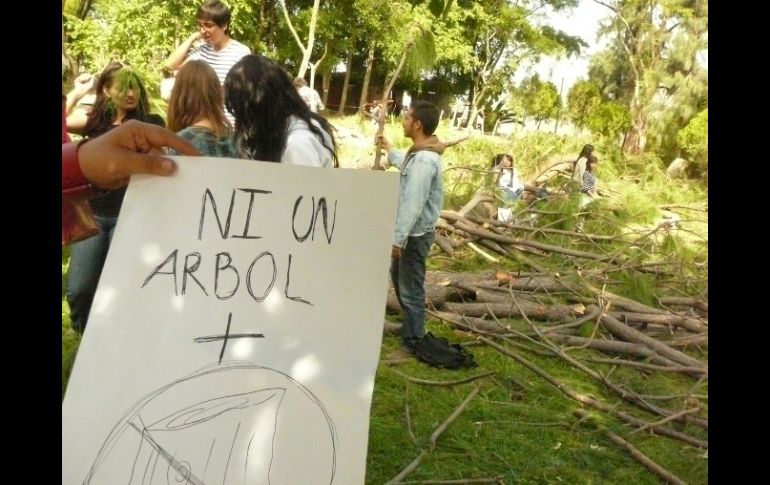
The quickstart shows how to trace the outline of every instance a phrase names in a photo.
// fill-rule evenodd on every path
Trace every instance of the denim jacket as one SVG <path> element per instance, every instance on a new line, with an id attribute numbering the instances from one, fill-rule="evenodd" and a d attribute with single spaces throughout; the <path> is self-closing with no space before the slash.
<path id="1" fill-rule="evenodd" d="M 421 235 L 435 230 L 435 226 L 443 206 L 443 199 L 442 162 L 439 154 L 432 151 L 421 150 L 411 153 L 409 157 L 405 159 L 405 153 L 397 150 L 390 150 L 388 154 L 388 162 L 397 167 L 401 172 L 399 199 L 393 245 L 403 248 L 406 244 L 407 237 Z"/>

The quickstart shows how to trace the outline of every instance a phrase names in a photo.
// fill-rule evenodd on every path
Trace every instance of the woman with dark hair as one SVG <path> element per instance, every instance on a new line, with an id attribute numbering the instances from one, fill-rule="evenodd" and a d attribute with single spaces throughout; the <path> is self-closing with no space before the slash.
<path id="1" fill-rule="evenodd" d="M 125 188 L 107 191 L 102 195 L 89 199 L 100 234 L 72 245 L 67 285 L 67 299 L 70 307 L 72 328 L 81 333 L 85 328 L 98 281 L 103 267 L 125 193 Z M 81 118 L 72 120 L 73 125 L 68 127 L 69 131 L 82 134 L 88 139 L 97 137 L 130 120 L 136 120 L 164 126 L 163 118 L 149 112 L 149 100 L 144 86 L 138 74 L 131 68 L 119 62 L 111 62 L 99 76 L 95 84 L 96 99 L 92 110 Z M 112 160 L 103 160 L 106 165 Z"/>
<path id="2" fill-rule="evenodd" d="M 332 126 L 326 119 L 310 110 L 295 88 L 291 77 L 282 67 L 261 55 L 247 55 L 235 64 L 227 76 L 224 86 L 226 108 L 235 117 L 234 140 L 236 150 L 241 158 L 299 165 L 326 167 L 339 167 Z"/>
<path id="3" fill-rule="evenodd" d="M 175 84 L 170 96 L 167 114 L 168 128 L 190 143 L 205 156 L 237 158 L 231 138 L 231 128 L 224 115 L 222 90 L 215 71 L 205 61 L 193 60 L 188 62 L 177 72 Z"/>
<path id="4" fill-rule="evenodd" d="M 514 168 L 512 155 L 508 154 L 499 154 L 494 157 L 493 162 L 495 165 L 495 169 L 498 173 L 497 178 L 497 185 L 502 191 L 507 202 L 513 202 L 520 199 L 525 189 L 524 183 L 520 179 Z"/>
<path id="5" fill-rule="evenodd" d="M 594 150 L 594 146 L 590 144 L 587 144 L 583 146 L 578 157 L 573 164 L 573 169 L 572 180 L 576 182 L 576 185 L 581 186 L 583 177 L 586 167 L 587 157 L 592 154 Z"/>

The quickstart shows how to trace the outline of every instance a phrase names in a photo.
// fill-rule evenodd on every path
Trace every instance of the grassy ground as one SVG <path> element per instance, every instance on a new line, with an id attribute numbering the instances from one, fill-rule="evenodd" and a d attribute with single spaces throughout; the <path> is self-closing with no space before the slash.
<path id="1" fill-rule="evenodd" d="M 371 412 L 366 484 L 385 484 L 429 446 L 429 436 L 479 384 L 480 392 L 439 438 L 436 446 L 406 480 L 450 480 L 499 477 L 507 484 L 575 483 L 580 484 L 656 484 L 662 481 L 592 427 L 578 422 L 571 412 L 583 408 L 605 426 L 626 439 L 653 460 L 691 485 L 708 483 L 708 453 L 681 442 L 642 433 L 630 435 L 630 429 L 574 402 L 521 364 L 487 347 L 477 345 L 436 321 L 428 321 L 428 330 L 468 344 L 480 366 L 474 369 L 455 371 L 438 370 L 412 360 L 397 364 L 381 364 L 377 372 Z M 605 233 L 618 225 L 647 224 L 658 216 L 660 203 L 689 204 L 704 200 L 705 187 L 665 185 L 661 180 L 662 170 L 653 161 L 627 161 L 605 148 L 604 178 L 619 195 L 599 212 L 604 216 L 588 222 L 587 229 Z M 538 135 L 526 142 L 494 138 L 470 139 L 444 155 L 446 167 L 484 167 L 495 152 L 514 152 L 524 174 L 534 173 L 544 161 L 556 154 L 573 154 L 586 141 Z M 676 374 L 642 373 L 629 367 L 592 364 L 593 368 L 610 377 L 614 383 L 643 395 L 683 396 L 689 394 L 708 395 L 708 385 Z M 597 383 L 559 359 L 522 351 L 523 356 L 577 391 L 623 409 L 627 406 Z M 65 247 L 62 256 L 62 397 L 80 340 L 71 329 L 64 290 L 70 251 Z M 450 204 L 462 203 L 481 182 L 482 176 L 470 170 L 457 168 L 446 175 L 447 189 L 456 193 Z M 707 247 L 701 248 L 708 228 L 692 225 L 692 241 L 673 240 L 666 243 L 691 261 L 707 262 Z M 645 301 L 653 283 L 646 277 L 630 272 L 617 278 L 624 286 L 613 290 Z M 473 270 L 489 267 L 477 255 L 460 253 L 457 259 L 435 257 L 429 262 L 433 268 Z M 408 382 L 401 374 L 434 381 L 450 381 L 479 374 L 491 370 L 494 375 L 469 383 L 451 386 L 430 386 Z M 373 159 L 373 152 L 348 144 L 341 147 L 341 161 Z M 361 129 L 356 118 L 332 119 L 335 124 L 373 136 L 374 130 L 368 125 Z M 398 351 L 398 338 L 388 336 L 383 339 L 381 360 Z M 408 146 L 396 123 L 385 132 L 398 146 Z M 684 409 L 684 396 L 654 402 L 663 407 Z M 690 426 L 675 428 L 706 440 L 707 432 Z M 455 139 L 458 135 L 442 125 L 438 134 L 443 139 Z M 587 350 L 573 350 L 569 354 L 577 358 L 595 354 Z M 687 292 L 693 294 L 703 290 L 703 283 L 695 283 Z M 652 422 L 658 418 L 634 410 L 634 414 Z M 525 328 L 522 321 L 509 320 L 513 328 Z M 515 269 L 515 263 L 505 262 L 498 267 Z M 558 268 L 561 261 L 540 261 Z"/>

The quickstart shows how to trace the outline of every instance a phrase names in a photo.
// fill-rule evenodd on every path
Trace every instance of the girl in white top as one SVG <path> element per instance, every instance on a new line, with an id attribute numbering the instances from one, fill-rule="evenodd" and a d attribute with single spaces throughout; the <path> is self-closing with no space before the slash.
<path id="1" fill-rule="evenodd" d="M 586 164 L 588 157 L 592 154 L 594 150 L 594 146 L 590 144 L 583 145 L 583 147 L 579 155 L 577 160 L 573 164 L 573 173 L 571 178 L 576 184 L 578 188 L 582 187 L 583 174 L 584 174 L 586 168 Z"/>
<path id="2" fill-rule="evenodd" d="M 519 178 L 513 166 L 513 157 L 509 154 L 499 154 L 495 156 L 494 162 L 498 171 L 497 185 L 499 186 L 508 201 L 512 201 L 519 200 L 525 188 L 524 184 Z"/>
<path id="3" fill-rule="evenodd" d="M 236 150 L 240 157 L 257 160 L 320 167 L 338 167 L 338 161 L 332 126 L 326 119 L 310 110 L 296 90 L 288 73 L 274 62 L 261 55 L 247 55 L 235 64 L 227 76 L 224 86 L 226 107 L 235 117 L 234 138 Z"/>

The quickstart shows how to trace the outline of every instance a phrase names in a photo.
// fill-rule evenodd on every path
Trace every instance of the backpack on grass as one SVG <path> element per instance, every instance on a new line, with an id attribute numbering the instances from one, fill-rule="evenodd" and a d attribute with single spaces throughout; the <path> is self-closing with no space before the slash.
<path id="1" fill-rule="evenodd" d="M 429 331 L 419 342 L 415 349 L 414 353 L 418 359 L 433 367 L 451 369 L 469 368 L 478 366 L 473 356 L 468 350 L 457 344 L 449 344 L 446 338 L 436 337 Z"/>

